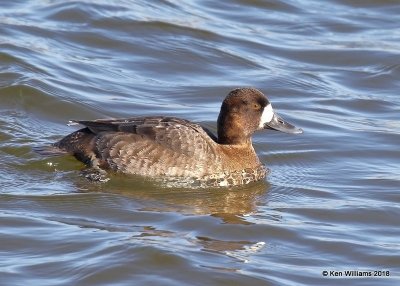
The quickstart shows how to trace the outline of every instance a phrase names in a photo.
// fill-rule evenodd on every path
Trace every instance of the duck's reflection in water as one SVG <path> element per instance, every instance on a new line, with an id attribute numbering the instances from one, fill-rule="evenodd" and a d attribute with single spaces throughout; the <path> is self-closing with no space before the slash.
<path id="1" fill-rule="evenodd" d="M 255 212 L 257 199 L 267 193 L 270 187 L 269 183 L 262 181 L 239 187 L 227 188 L 205 189 L 181 189 L 167 188 L 158 186 L 153 183 L 134 176 L 115 175 L 111 177 L 110 181 L 106 183 L 91 183 L 81 179 L 77 184 L 77 189 L 86 192 L 101 192 L 119 194 L 140 202 L 142 206 L 141 210 L 145 211 L 176 212 L 186 214 L 209 215 L 221 218 L 224 223 L 231 223 L 248 224 L 244 217 Z"/>
<path id="2" fill-rule="evenodd" d="M 240 230 L 233 226 L 248 225 L 254 224 L 246 219 L 257 211 L 257 202 L 264 201 L 270 187 L 267 182 L 263 181 L 240 187 L 213 189 L 180 189 L 162 188 L 142 179 L 131 176 L 116 175 L 111 177 L 110 181 L 106 183 L 91 183 L 83 179 L 78 184 L 80 191 L 109 193 L 122 195 L 128 199 L 135 201 L 135 211 L 142 212 L 159 212 L 161 217 L 168 213 L 184 214 L 184 218 L 178 216 L 178 220 L 166 225 L 154 222 L 145 222 L 146 226 L 139 227 L 141 230 L 133 235 L 132 240 L 137 241 L 143 241 L 147 244 L 154 244 L 167 246 L 171 243 L 177 244 L 179 240 L 184 245 L 191 245 L 191 247 L 197 247 L 209 253 L 217 253 L 246 263 L 252 253 L 257 252 L 264 247 L 265 242 L 254 239 L 245 239 L 237 238 L 232 234 L 226 233 L 218 225 L 223 224 L 225 229 L 230 229 L 235 233 Z M 219 219 L 220 223 L 208 219 L 211 217 Z M 219 229 L 218 234 L 213 232 L 214 228 Z M 226 269 L 231 272 L 237 269 Z"/>

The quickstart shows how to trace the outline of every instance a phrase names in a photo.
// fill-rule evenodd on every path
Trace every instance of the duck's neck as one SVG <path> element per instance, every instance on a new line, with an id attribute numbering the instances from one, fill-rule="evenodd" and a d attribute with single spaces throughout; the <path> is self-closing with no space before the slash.
<path id="1" fill-rule="evenodd" d="M 250 145 L 252 144 L 250 135 L 243 125 L 241 125 L 242 120 L 237 120 L 236 115 L 231 113 L 227 115 L 221 115 L 223 113 L 221 112 L 218 118 L 218 143 L 225 145 Z"/>

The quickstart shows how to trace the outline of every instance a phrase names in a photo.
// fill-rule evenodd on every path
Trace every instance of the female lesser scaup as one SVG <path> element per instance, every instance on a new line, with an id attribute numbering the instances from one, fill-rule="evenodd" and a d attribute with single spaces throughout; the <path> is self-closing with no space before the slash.
<path id="1" fill-rule="evenodd" d="M 182 182 L 179 185 L 209 187 L 242 185 L 266 178 L 267 170 L 261 163 L 252 145 L 251 136 L 255 131 L 263 129 L 272 129 L 288 133 L 301 133 L 303 131 L 286 122 L 275 113 L 267 98 L 259 90 L 252 88 L 239 88 L 230 92 L 223 102 L 218 119 L 218 137 L 199 125 L 186 120 L 173 117 L 154 116 L 150 117 L 137 117 L 125 119 L 103 119 L 91 121 L 71 121 L 87 126 L 70 134 L 54 144 L 52 153 L 64 154 L 68 153 L 74 155 L 77 159 L 98 170 L 110 170 L 121 173 L 138 175 L 173 182 Z"/>

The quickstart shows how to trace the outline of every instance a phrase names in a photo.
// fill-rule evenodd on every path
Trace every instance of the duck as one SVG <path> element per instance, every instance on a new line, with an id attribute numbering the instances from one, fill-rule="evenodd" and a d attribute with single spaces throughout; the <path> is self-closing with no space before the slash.
<path id="1" fill-rule="evenodd" d="M 261 91 L 251 87 L 233 89 L 225 98 L 222 103 L 217 121 L 217 135 L 199 124 L 182 118 L 163 116 L 153 116 L 112 119 L 82 120 L 71 120 L 70 124 L 83 126 L 84 127 L 66 136 L 57 142 L 52 144 L 50 153 L 58 155 L 67 154 L 72 155 L 90 168 L 106 172 L 120 173 L 130 175 L 135 175 L 152 180 L 158 180 L 166 184 L 177 185 L 187 187 L 228 187 L 244 185 L 266 179 L 269 170 L 260 160 L 252 144 L 252 135 L 257 131 L 270 129 L 292 134 L 303 133 L 302 129 L 298 128 L 284 120 L 275 112 L 269 100 Z"/>

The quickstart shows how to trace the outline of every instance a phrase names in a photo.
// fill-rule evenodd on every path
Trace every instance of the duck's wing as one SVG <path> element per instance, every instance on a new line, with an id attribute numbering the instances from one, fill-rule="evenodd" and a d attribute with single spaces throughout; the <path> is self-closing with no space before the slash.
<path id="1" fill-rule="evenodd" d="M 71 121 L 71 123 L 81 124 L 89 128 L 89 130 L 95 134 L 106 134 L 110 132 L 118 132 L 126 134 L 135 134 L 140 136 L 135 139 L 149 141 L 148 144 L 157 144 L 170 149 L 185 153 L 190 156 L 196 151 L 195 144 L 206 145 L 215 144 L 217 140 L 215 136 L 208 130 L 199 125 L 187 120 L 171 117 L 155 117 L 140 117 L 117 119 L 102 119 L 90 121 L 78 120 L 80 121 Z"/>

